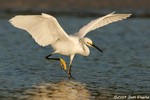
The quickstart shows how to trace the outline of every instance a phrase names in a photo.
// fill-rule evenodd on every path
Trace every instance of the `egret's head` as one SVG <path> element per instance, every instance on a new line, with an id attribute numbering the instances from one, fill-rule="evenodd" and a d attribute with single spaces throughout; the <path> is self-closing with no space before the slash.
<path id="1" fill-rule="evenodd" d="M 89 46 L 91 47 L 91 44 L 93 44 L 92 40 L 88 38 L 83 38 L 84 43 Z"/>
<path id="2" fill-rule="evenodd" d="M 100 49 L 95 45 L 94 44 L 91 39 L 87 38 L 83 38 L 84 43 L 88 46 L 93 47 L 94 47 L 100 51 L 100 52 L 104 52 Z"/>

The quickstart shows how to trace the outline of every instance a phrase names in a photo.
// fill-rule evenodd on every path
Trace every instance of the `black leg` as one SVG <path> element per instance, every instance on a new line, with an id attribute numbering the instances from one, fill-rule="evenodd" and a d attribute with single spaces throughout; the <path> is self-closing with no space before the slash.
<path id="1" fill-rule="evenodd" d="M 49 60 L 49 57 L 53 55 L 51 54 L 47 56 L 44 58 Z"/>
<path id="2" fill-rule="evenodd" d="M 54 54 L 51 54 L 47 56 L 46 55 L 45 59 L 50 60 L 60 60 L 60 58 L 48 58 Z"/>
<path id="3" fill-rule="evenodd" d="M 70 79 L 74 79 L 72 75 L 71 74 L 71 69 L 72 65 L 70 65 L 68 71 L 68 78 Z"/>
<path id="4" fill-rule="evenodd" d="M 51 54 L 47 56 L 46 55 L 45 59 L 50 60 L 56 60 L 60 61 L 61 65 L 64 70 L 65 72 L 67 68 L 66 63 L 62 58 L 48 58 L 54 54 Z"/>

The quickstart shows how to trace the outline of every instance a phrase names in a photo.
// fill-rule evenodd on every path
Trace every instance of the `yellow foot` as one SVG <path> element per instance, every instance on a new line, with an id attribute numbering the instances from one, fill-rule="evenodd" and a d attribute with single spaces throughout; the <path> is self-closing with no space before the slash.
<path id="1" fill-rule="evenodd" d="M 67 70 L 67 66 L 65 61 L 61 58 L 60 57 L 60 62 L 62 67 L 64 70 L 65 72 Z"/>

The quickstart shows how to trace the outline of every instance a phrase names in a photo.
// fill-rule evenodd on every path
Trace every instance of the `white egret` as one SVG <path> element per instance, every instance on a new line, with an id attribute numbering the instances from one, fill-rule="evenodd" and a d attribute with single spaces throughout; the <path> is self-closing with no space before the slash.
<path id="1" fill-rule="evenodd" d="M 96 46 L 95 46 L 91 39 L 84 37 L 87 33 L 91 31 L 106 25 L 111 23 L 119 21 L 123 19 L 125 19 L 131 15 L 132 14 L 115 14 L 114 12 L 101 17 L 96 19 L 92 21 L 80 29 L 77 33 L 69 35 L 65 32 L 59 24 L 57 20 L 53 16 L 43 13 L 40 15 L 18 15 L 12 18 L 9 22 L 14 26 L 21 29 L 26 30 L 39 45 L 44 47 L 45 46 L 51 45 L 54 50 L 54 52 L 44 58 L 51 60 L 58 60 L 61 62 L 61 66 L 62 66 L 64 70 L 67 70 L 66 62 L 61 58 L 50 58 L 51 55 L 58 53 L 63 55 L 70 56 L 70 61 L 68 71 L 68 78 L 72 78 L 71 71 L 72 62 L 75 55 L 75 54 L 79 54 L 84 56 L 88 56 L 90 52 L 88 46 L 90 47 L 94 47 L 100 51 L 102 52 L 103 51 Z"/>

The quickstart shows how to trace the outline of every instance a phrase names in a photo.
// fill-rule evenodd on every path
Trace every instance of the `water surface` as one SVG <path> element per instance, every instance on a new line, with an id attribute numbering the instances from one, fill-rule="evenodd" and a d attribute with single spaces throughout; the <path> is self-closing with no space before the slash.
<path id="1" fill-rule="evenodd" d="M 126 20 L 112 24 L 97 30 L 91 32 L 86 36 L 92 39 L 94 43 L 104 51 L 104 53 L 101 53 L 95 49 L 91 47 L 91 54 L 87 57 L 83 57 L 77 54 L 73 62 L 72 74 L 77 79 L 69 81 L 67 78 L 67 74 L 62 70 L 57 61 L 48 61 L 43 58 L 53 51 L 51 47 L 41 47 L 37 44 L 35 42 L 27 32 L 17 29 L 11 26 L 8 22 L 8 19 L 12 16 L 8 16 L 10 17 L 4 19 L 0 19 L 0 100 L 35 100 L 36 96 L 47 98 L 50 100 L 54 97 L 59 100 L 65 98 L 76 100 L 75 98 L 78 97 L 77 100 L 85 100 L 101 100 L 114 99 L 114 95 L 143 95 L 150 96 L 150 36 L 149 32 L 150 26 L 150 19 L 139 19 L 137 18 Z M 84 25 L 94 18 L 90 17 L 82 18 L 69 16 L 56 16 L 58 20 L 67 33 L 73 33 L 77 31 Z M 54 56 L 63 58 L 69 63 L 69 57 L 59 55 Z"/>

